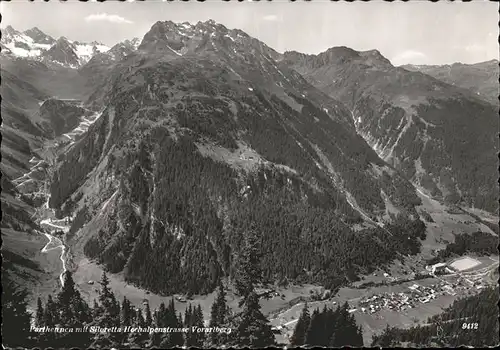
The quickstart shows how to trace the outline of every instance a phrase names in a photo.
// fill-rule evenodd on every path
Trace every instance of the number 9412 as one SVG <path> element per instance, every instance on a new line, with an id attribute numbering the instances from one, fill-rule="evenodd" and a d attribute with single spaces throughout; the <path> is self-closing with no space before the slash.
<path id="1" fill-rule="evenodd" d="M 478 323 L 463 323 L 462 325 L 462 329 L 467 330 L 465 329 L 470 330 L 477 330 L 478 328 Z"/>

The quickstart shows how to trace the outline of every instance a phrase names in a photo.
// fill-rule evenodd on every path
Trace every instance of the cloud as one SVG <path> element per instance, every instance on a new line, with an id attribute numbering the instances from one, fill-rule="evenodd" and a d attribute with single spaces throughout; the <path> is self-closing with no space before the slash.
<path id="1" fill-rule="evenodd" d="M 391 59 L 392 64 L 396 66 L 404 64 L 421 64 L 425 62 L 428 58 L 424 53 L 417 51 L 411 50 L 407 50 L 397 55 Z"/>
<path id="2" fill-rule="evenodd" d="M 280 19 L 275 15 L 267 15 L 261 18 L 264 20 L 267 21 L 277 21 Z"/>
<path id="3" fill-rule="evenodd" d="M 86 17 L 85 16 L 85 21 L 89 22 L 100 21 L 105 21 L 113 23 L 128 24 L 132 24 L 133 22 L 122 17 L 118 15 L 109 14 L 105 13 L 100 13 L 96 14 L 92 14 Z"/>

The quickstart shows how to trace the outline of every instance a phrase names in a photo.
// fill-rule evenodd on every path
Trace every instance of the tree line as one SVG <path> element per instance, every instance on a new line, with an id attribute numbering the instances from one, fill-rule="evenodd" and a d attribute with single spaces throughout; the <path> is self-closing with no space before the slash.
<path id="1" fill-rule="evenodd" d="M 463 234 L 455 235 L 455 241 L 447 245 L 445 249 L 439 251 L 437 256 L 427 261 L 428 264 L 432 265 L 445 260 L 451 257 L 464 255 L 466 253 L 475 253 L 479 255 L 493 255 L 498 254 L 498 237 L 486 232 L 479 231 L 469 234 Z"/>
<path id="2" fill-rule="evenodd" d="M 335 348 L 347 346 L 354 347 L 363 347 L 362 329 L 357 324 L 353 315 L 349 313 L 347 301 L 344 305 L 338 307 L 334 310 L 326 306 L 320 311 L 316 308 L 311 315 L 309 312 L 307 302 L 306 302 L 296 325 L 290 342 L 292 346 L 314 346 Z"/>

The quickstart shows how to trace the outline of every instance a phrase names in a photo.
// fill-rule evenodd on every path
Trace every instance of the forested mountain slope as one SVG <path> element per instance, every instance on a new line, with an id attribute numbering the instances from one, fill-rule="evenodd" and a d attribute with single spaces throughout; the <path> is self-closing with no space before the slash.
<path id="1" fill-rule="evenodd" d="M 417 71 L 429 75 L 446 83 L 467 89 L 478 95 L 477 97 L 498 106 L 499 88 L 499 60 L 491 60 L 474 64 L 468 64 L 456 63 L 449 65 L 405 65 L 401 67 L 411 71 Z"/>
<path id="2" fill-rule="evenodd" d="M 499 150 L 497 135 L 498 121 L 497 108 L 461 88 L 457 88 L 424 74 L 395 67 L 376 50 L 360 52 L 344 47 L 335 47 L 317 55 L 307 55 L 288 51 L 282 58 L 282 63 L 297 70 L 311 83 L 332 97 L 341 101 L 351 110 L 356 129 L 380 156 L 401 171 L 410 179 L 436 198 L 496 212 L 498 208 L 496 183 L 497 177 L 497 154 Z"/>
<path id="3" fill-rule="evenodd" d="M 268 281 L 315 281 L 333 288 L 355 278 L 357 273 L 387 262 L 397 256 L 417 253 L 426 228 L 414 210 L 420 201 L 411 185 L 398 172 L 381 160 L 357 133 L 345 107 L 310 85 L 297 73 L 285 67 L 280 69 L 273 58 L 279 54 L 242 32 L 208 21 L 194 25 L 157 22 L 145 36 L 138 49 L 111 67 L 107 78 L 90 97 L 86 104 L 103 113 L 86 134 L 62 155 L 51 185 L 50 207 L 60 209 L 61 215 L 76 213 L 69 242 L 76 261 L 82 252 L 102 263 L 113 273 L 122 272 L 127 280 L 159 293 L 189 292 L 202 293 L 213 290 L 220 276 L 233 276 L 241 240 L 251 230 L 257 232 L 263 246 L 261 264 Z"/>

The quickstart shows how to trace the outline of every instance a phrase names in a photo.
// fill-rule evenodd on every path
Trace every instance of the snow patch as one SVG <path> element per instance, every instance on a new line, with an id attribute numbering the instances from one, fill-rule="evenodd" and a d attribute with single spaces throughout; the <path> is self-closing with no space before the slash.
<path id="1" fill-rule="evenodd" d="M 171 50 L 173 52 L 179 56 L 182 56 L 182 53 L 176 50 L 175 50 L 168 45 L 167 44 L 167 48 Z"/>

